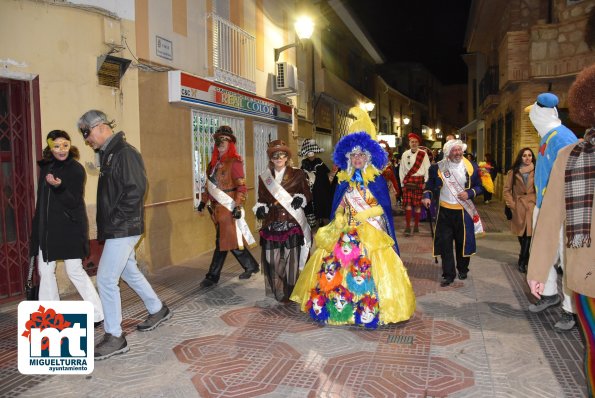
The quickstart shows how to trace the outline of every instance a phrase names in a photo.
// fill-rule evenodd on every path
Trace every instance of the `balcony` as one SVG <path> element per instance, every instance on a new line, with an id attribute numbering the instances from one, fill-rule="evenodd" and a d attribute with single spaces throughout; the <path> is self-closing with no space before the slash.
<path id="1" fill-rule="evenodd" d="M 209 58 L 212 62 L 212 75 L 214 80 L 252 93 L 256 93 L 255 72 L 256 46 L 254 37 L 239 27 L 224 19 L 215 14 L 209 14 L 207 17 L 207 36 L 209 39 Z"/>
<path id="2" fill-rule="evenodd" d="M 499 70 L 498 66 L 490 66 L 487 70 L 480 82 L 479 87 L 479 113 L 483 114 L 496 107 L 499 103 Z"/>
<path id="3" fill-rule="evenodd" d="M 514 31 L 512 32 L 507 32 L 500 45 L 499 52 L 499 67 L 500 71 L 499 78 L 499 88 L 501 89 L 511 83 L 529 80 L 529 33 L 526 31 Z"/>

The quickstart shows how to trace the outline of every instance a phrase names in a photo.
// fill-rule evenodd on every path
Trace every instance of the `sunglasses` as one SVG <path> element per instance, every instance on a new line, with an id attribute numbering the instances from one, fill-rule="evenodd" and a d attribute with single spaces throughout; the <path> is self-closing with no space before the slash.
<path id="1" fill-rule="evenodd" d="M 104 123 L 99 123 L 89 128 L 79 128 L 80 131 L 84 139 L 87 139 L 91 133 L 92 130 L 96 127 Z"/>
<path id="2" fill-rule="evenodd" d="M 225 141 L 227 142 L 231 142 L 231 140 L 227 137 L 219 137 L 215 139 L 215 144 L 218 145 Z"/>

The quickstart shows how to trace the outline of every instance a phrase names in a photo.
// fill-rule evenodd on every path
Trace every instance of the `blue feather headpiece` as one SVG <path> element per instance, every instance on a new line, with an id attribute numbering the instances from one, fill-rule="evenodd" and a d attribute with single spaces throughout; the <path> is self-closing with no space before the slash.
<path id="1" fill-rule="evenodd" d="M 379 170 L 383 170 L 387 163 L 388 159 L 386 151 L 380 146 L 378 142 L 371 138 L 367 132 L 363 131 L 349 134 L 345 136 L 336 144 L 333 156 L 333 162 L 343 170 L 348 170 L 349 154 L 358 149 L 369 154 L 369 159 L 374 166 Z"/>

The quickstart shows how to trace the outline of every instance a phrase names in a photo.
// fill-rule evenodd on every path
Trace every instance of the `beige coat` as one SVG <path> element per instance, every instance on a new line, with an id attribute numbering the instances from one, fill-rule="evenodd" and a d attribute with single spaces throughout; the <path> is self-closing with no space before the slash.
<path id="1" fill-rule="evenodd" d="M 557 254 L 560 227 L 565 223 L 566 215 L 564 189 L 564 176 L 567 162 L 571 151 L 575 145 L 569 145 L 559 151 L 552 169 L 536 227 L 533 235 L 530 259 L 528 266 L 527 280 L 534 280 L 545 283 L 551 266 L 555 262 Z M 565 265 L 564 275 L 568 288 L 578 293 L 595 298 L 595 223 L 592 219 L 590 235 L 594 241 L 590 247 L 584 247 L 576 249 L 565 248 Z M 595 216 L 595 200 L 593 214 Z"/>
<path id="2" fill-rule="evenodd" d="M 512 211 L 513 217 L 511 221 L 511 232 L 517 236 L 523 236 L 526 229 L 527 236 L 532 236 L 532 216 L 533 210 L 536 204 L 536 194 L 534 180 L 534 170 L 529 173 L 527 184 L 525 184 L 521 174 L 517 173 L 513 176 L 513 170 L 509 170 L 507 174 L 504 183 L 503 194 L 503 198 L 506 204 Z"/>

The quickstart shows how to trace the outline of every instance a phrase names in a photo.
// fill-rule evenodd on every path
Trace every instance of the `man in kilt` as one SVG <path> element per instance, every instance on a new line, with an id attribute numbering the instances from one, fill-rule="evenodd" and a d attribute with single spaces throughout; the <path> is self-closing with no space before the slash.
<path id="1" fill-rule="evenodd" d="M 419 224 L 421 209 L 421 202 L 424 184 L 428 179 L 428 171 L 431 164 L 427 153 L 419 148 L 421 139 L 416 133 L 410 133 L 408 137 L 410 149 L 404 152 L 402 156 L 399 170 L 399 174 L 402 187 L 402 204 L 405 208 L 406 221 L 405 236 L 411 235 L 411 221 L 413 209 L 415 210 L 413 232 L 419 232 Z"/>

